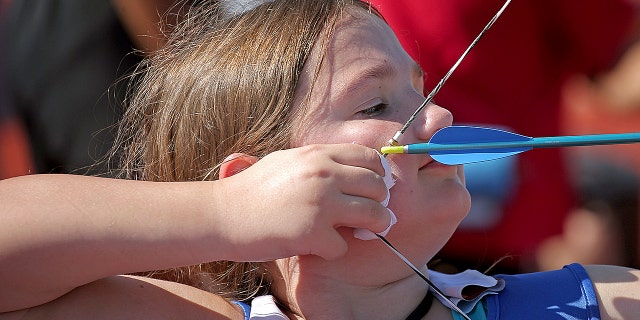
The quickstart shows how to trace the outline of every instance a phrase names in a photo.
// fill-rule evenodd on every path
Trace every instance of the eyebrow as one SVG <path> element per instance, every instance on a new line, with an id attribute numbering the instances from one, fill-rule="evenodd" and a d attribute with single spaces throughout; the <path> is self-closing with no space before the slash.
<path id="1" fill-rule="evenodd" d="M 350 82 L 344 86 L 342 90 L 342 94 L 348 94 L 355 91 L 359 90 L 363 87 L 365 83 L 371 80 L 383 80 L 391 77 L 398 71 L 393 68 L 387 63 L 379 64 L 359 72 L 359 74 L 354 81 Z M 423 77 L 424 73 L 422 69 L 418 63 L 414 62 L 411 68 L 414 76 L 419 77 Z"/>
<path id="2" fill-rule="evenodd" d="M 347 95 L 360 90 L 364 87 L 367 82 L 374 80 L 382 80 L 390 78 L 394 75 L 395 71 L 389 64 L 385 63 L 386 64 L 379 64 L 374 66 L 358 72 L 357 76 L 342 89 L 342 94 Z"/>

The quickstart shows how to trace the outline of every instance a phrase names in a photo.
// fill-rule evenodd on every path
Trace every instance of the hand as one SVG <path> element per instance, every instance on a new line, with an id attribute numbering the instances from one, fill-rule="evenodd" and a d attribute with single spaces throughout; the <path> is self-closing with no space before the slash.
<path id="1" fill-rule="evenodd" d="M 259 160 L 251 156 L 235 154 L 221 166 L 220 175 L 225 204 L 230 210 L 219 210 L 234 213 L 223 217 L 217 222 L 225 225 L 225 238 L 238 250 L 233 250 L 230 260 L 243 261 L 259 261 L 299 255 L 314 254 L 330 260 L 341 256 L 347 251 L 347 243 L 335 228 L 342 227 L 361 228 L 380 233 L 390 225 L 390 213 L 381 203 L 387 196 L 388 189 L 383 181 L 384 170 L 378 153 L 373 149 L 353 144 L 334 145 L 314 145 L 275 152 Z"/>

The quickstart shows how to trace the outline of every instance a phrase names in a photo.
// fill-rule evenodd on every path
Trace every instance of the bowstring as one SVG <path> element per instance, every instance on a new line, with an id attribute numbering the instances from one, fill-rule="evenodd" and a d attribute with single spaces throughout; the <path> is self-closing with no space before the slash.
<path id="1" fill-rule="evenodd" d="M 401 128 L 389 141 L 389 145 L 394 146 L 398 145 L 398 141 L 418 115 L 432 100 L 435 95 L 437 94 L 444 84 L 471 50 L 491 27 L 510 3 L 512 0 L 507 0 L 500 9 L 492 18 L 462 54 L 455 63 L 427 96 Z M 422 279 L 429 285 L 431 290 L 437 294 L 449 307 L 457 312 L 467 320 L 471 320 L 459 307 L 443 294 L 443 292 L 418 269 L 398 250 L 383 236 L 377 235 L 379 239 Z M 386 157 L 387 153 L 382 156 Z"/>
<path id="2" fill-rule="evenodd" d="M 412 263 L 401 253 L 384 237 L 380 235 L 376 234 L 379 239 L 392 251 L 422 279 L 429 285 L 429 290 L 436 293 L 448 306 L 450 308 L 459 313 L 463 317 L 467 320 L 471 320 L 457 305 L 447 298 L 445 294 L 425 275 Z"/>

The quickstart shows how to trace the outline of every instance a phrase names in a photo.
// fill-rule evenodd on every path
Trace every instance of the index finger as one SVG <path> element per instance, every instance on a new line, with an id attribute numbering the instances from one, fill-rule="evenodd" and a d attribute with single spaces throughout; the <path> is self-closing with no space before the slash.
<path id="1" fill-rule="evenodd" d="M 331 152 L 331 159 L 340 164 L 365 168 L 373 171 L 381 176 L 385 176 L 385 169 L 383 165 L 383 160 L 381 160 L 380 153 L 375 149 L 356 144 L 346 144 L 340 144 L 334 145 L 336 152 Z"/>

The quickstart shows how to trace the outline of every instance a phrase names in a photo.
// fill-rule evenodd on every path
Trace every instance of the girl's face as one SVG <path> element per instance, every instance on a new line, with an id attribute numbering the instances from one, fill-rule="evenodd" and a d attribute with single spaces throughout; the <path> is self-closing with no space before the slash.
<path id="1" fill-rule="evenodd" d="M 324 57 L 318 76 L 314 81 L 314 72 L 320 57 L 319 49 L 315 49 L 301 77 L 295 110 L 301 111 L 300 102 L 311 87 L 310 99 L 301 126 L 293 140 L 294 146 L 321 143 L 355 143 L 378 149 L 385 145 L 423 101 L 423 74 L 420 68 L 402 48 L 392 31 L 385 22 L 369 13 L 353 13 L 348 15 L 338 24 Z M 437 163 L 426 155 L 391 155 L 387 157 L 391 164 L 396 184 L 391 190 L 390 208 L 398 216 L 398 222 L 391 230 L 387 238 L 416 264 L 426 263 L 446 242 L 467 212 L 470 204 L 469 195 L 465 187 L 462 166 L 448 166 Z M 436 130 L 452 124 L 451 112 L 432 104 L 426 107 L 405 133 L 400 144 L 427 142 Z M 354 251 L 365 245 L 365 251 L 387 250 L 377 241 L 362 241 L 354 239 L 345 231 L 345 238 L 350 239 L 350 250 Z M 371 248 L 373 242 L 382 249 Z"/>

